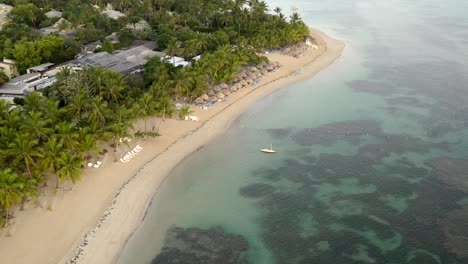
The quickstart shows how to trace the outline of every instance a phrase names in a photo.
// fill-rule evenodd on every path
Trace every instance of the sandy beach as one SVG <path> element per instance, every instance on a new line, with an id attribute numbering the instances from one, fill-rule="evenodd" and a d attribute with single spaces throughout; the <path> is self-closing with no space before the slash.
<path id="1" fill-rule="evenodd" d="M 312 37 L 316 40 L 318 48 L 308 55 L 297 58 L 275 52 L 267 55 L 272 62 L 278 61 L 282 66 L 274 72 L 263 76 L 258 84 L 242 89 L 228 97 L 227 101 L 218 103 L 206 110 L 195 108 L 193 115 L 200 117 L 199 122 L 170 119 L 155 119 L 148 121 L 148 126 L 159 126 L 160 137 L 144 140 L 140 139 L 129 142 L 132 147 L 138 144 L 144 149 L 128 163 L 114 162 L 114 153 L 110 153 L 102 160 L 103 164 L 99 169 L 87 168 L 82 178 L 71 190 L 61 191 L 54 195 L 45 195 L 40 197 L 38 206 L 30 203 L 25 210 L 16 212 L 11 226 L 2 232 L 0 239 L 0 255 L 3 263 L 9 264 L 36 263 L 40 264 L 61 263 L 114 263 L 118 257 L 126 242 L 142 220 L 149 204 L 158 187 L 175 166 L 187 156 L 196 151 L 224 132 L 238 116 L 256 101 L 275 90 L 292 83 L 310 78 L 339 58 L 344 47 L 343 43 L 315 30 L 311 30 Z M 129 150 L 123 146 L 120 157 Z M 143 126 L 142 121 L 135 126 Z"/>

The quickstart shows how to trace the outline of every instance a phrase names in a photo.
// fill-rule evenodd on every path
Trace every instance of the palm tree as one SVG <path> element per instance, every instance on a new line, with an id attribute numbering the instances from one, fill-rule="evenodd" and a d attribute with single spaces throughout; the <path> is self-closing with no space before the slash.
<path id="1" fill-rule="evenodd" d="M 54 100 L 48 99 L 50 100 L 47 100 L 45 105 L 44 108 L 44 114 L 46 119 L 50 119 L 53 125 L 54 124 L 55 124 L 62 120 L 62 118 L 66 112 L 66 108 L 60 108 L 59 106 L 60 102 L 58 100 Z"/>
<path id="2" fill-rule="evenodd" d="M 175 38 L 171 38 L 171 40 L 169 41 L 165 51 L 167 55 L 173 59 L 173 66 L 175 66 L 175 56 L 178 52 L 180 47 L 180 42 Z"/>
<path id="3" fill-rule="evenodd" d="M 90 106 L 90 110 L 88 113 L 88 122 L 90 123 L 94 123 L 102 125 L 106 124 L 105 123 L 112 113 L 110 109 L 108 107 L 108 103 L 104 101 L 103 101 L 102 97 L 94 97 L 91 101 Z"/>
<path id="4" fill-rule="evenodd" d="M 155 99 L 159 98 L 162 94 L 171 90 L 174 85 L 174 81 L 172 80 L 170 75 L 166 72 L 163 74 L 161 74 L 157 82 L 153 82 L 153 83 L 150 87 L 150 92 Z"/>
<path id="5" fill-rule="evenodd" d="M 119 151 L 119 147 L 121 142 L 123 138 L 128 138 L 132 136 L 128 133 L 128 131 L 129 127 L 125 126 L 120 123 L 113 123 L 108 127 L 108 131 L 112 136 L 112 140 L 114 147 L 115 157 L 114 161 L 118 161 Z M 124 145 L 129 143 L 127 141 L 123 141 Z"/>
<path id="6" fill-rule="evenodd" d="M 45 144 L 43 150 L 43 157 L 41 161 L 40 167 L 46 172 L 49 172 L 55 174 L 58 169 L 60 165 L 59 161 L 61 153 L 63 152 L 63 144 L 58 141 L 57 136 L 56 137 L 55 135 L 48 139 L 48 140 Z"/>
<path id="7" fill-rule="evenodd" d="M 119 107 L 121 108 L 118 108 L 114 116 L 114 122 L 110 124 L 111 125 L 107 127 L 107 132 L 109 132 L 111 137 L 112 137 L 115 148 L 114 149 L 116 153 L 118 153 L 118 149 L 121 139 L 127 137 L 131 137 L 131 135 L 127 132 L 131 129 L 133 129 L 133 125 L 130 119 L 132 113 L 124 107 Z M 126 141 L 125 144 L 127 143 Z"/>
<path id="8" fill-rule="evenodd" d="M 90 130 L 89 128 L 85 129 L 80 129 L 79 133 L 80 151 L 81 151 L 95 157 L 97 153 L 98 153 L 102 150 L 99 146 L 98 148 L 97 136 L 94 134 L 90 133 L 89 134 Z"/>
<path id="9" fill-rule="evenodd" d="M 176 101 L 178 97 L 183 95 L 186 90 L 188 90 L 190 83 L 192 80 L 192 78 L 189 71 L 185 68 L 181 68 L 176 71 L 173 77 L 176 93 Z"/>
<path id="10" fill-rule="evenodd" d="M 81 166 L 83 162 L 83 159 L 81 155 L 75 154 L 68 152 L 64 153 L 62 152 L 59 160 L 60 168 L 56 171 L 58 179 L 57 184 L 57 190 L 60 186 L 60 184 L 65 182 L 70 179 L 74 185 L 79 178 L 80 179 L 81 174 L 83 170 Z"/>
<path id="11" fill-rule="evenodd" d="M 90 67 L 83 71 L 83 73 L 90 78 L 91 78 L 92 82 L 92 87 L 95 89 L 93 95 L 97 94 L 101 95 L 103 93 L 102 89 L 103 89 L 102 81 L 104 77 L 103 77 L 105 74 L 105 70 L 97 67 Z"/>
<path id="12" fill-rule="evenodd" d="M 3 119 L 0 119 L 0 125 L 4 126 L 17 130 L 20 128 L 22 119 L 20 115 L 20 113 L 19 108 L 16 108 L 11 111 L 7 112 L 3 114 Z"/>
<path id="13" fill-rule="evenodd" d="M 23 106 L 26 111 L 27 112 L 31 111 L 35 111 L 40 112 L 41 110 L 44 106 L 47 99 L 37 92 L 33 92 L 24 97 L 24 104 Z"/>
<path id="14" fill-rule="evenodd" d="M 22 191 L 24 186 L 22 182 L 20 177 L 15 173 L 13 173 L 11 169 L 5 169 L 2 171 L 0 171 L 0 204 L 5 212 L 5 220 L 4 227 L 7 226 L 9 217 L 9 210 L 12 206 L 21 202 L 24 195 Z"/>
<path id="15" fill-rule="evenodd" d="M 127 85 L 123 79 L 122 75 L 109 69 L 104 69 L 101 78 L 101 82 L 102 88 L 99 94 L 107 101 L 116 103 L 122 96 L 123 91 L 127 88 Z"/>
<path id="16" fill-rule="evenodd" d="M 193 72 L 193 76 L 189 89 L 186 91 L 191 93 L 189 95 L 187 92 L 187 96 L 190 100 L 191 103 L 192 101 L 192 97 L 200 95 L 205 92 L 208 88 L 207 76 L 205 72 L 200 71 L 200 68 L 198 68 Z"/>
<path id="17" fill-rule="evenodd" d="M 195 111 L 191 110 L 189 105 L 184 105 L 178 112 L 179 117 L 180 119 L 184 119 L 187 116 L 194 112 Z"/>
<path id="18" fill-rule="evenodd" d="M 71 101 L 67 104 L 66 108 L 71 115 L 75 118 L 78 118 L 80 121 L 82 117 L 82 113 L 84 112 L 89 101 L 84 91 L 79 91 L 76 95 L 72 97 Z"/>
<path id="19" fill-rule="evenodd" d="M 49 127 L 50 121 L 51 120 L 43 120 L 42 115 L 42 113 L 33 111 L 35 112 L 29 112 L 22 126 L 21 125 L 21 130 L 27 132 L 35 138 L 40 140 L 41 139 L 46 138 L 55 131 L 53 129 Z"/>
<path id="20" fill-rule="evenodd" d="M 28 199 L 30 198 L 36 201 L 36 198 L 38 194 L 38 188 L 37 183 L 38 181 L 36 179 L 42 180 L 43 178 L 40 177 L 40 174 L 36 175 L 38 171 L 38 170 L 34 171 L 33 170 L 34 179 L 29 179 L 26 177 L 21 177 L 21 182 L 23 186 L 22 190 L 23 196 L 21 200 L 21 205 L 20 210 L 24 210 L 24 206 Z"/>
<path id="21" fill-rule="evenodd" d="M 170 98 L 169 96 L 162 96 L 164 97 L 160 98 L 157 104 L 157 108 L 159 113 L 162 115 L 164 121 L 166 117 L 171 117 L 175 110 L 175 108 L 174 104 Z"/>
<path id="22" fill-rule="evenodd" d="M 1 145 L 6 146 L 8 146 L 9 143 L 12 142 L 17 135 L 17 131 L 16 130 L 6 126 L 0 126 L 0 147 Z M 5 150 L 5 149 L 6 148 L 2 149 Z"/>
<path id="23" fill-rule="evenodd" d="M 20 132 L 9 145 L 9 149 L 6 151 L 13 159 L 13 166 L 17 166 L 23 163 L 30 178 L 32 177 L 31 167 L 35 165 L 34 157 L 40 157 L 43 155 L 37 151 L 37 147 L 38 141 L 37 139 L 31 139 L 30 135 L 26 133 Z"/>
<path id="24" fill-rule="evenodd" d="M 73 126 L 73 125 L 67 122 L 62 122 L 57 124 L 55 128 L 58 142 L 66 149 L 70 151 L 75 150 L 73 151 L 78 151 L 79 149 L 80 142 L 79 141 L 79 135 L 77 131 Z"/>
<path id="25" fill-rule="evenodd" d="M 142 117 L 143 115 L 144 123 L 144 132 L 147 133 L 147 118 L 152 115 L 156 114 L 157 105 L 154 100 L 154 97 L 149 93 L 145 93 L 140 99 L 137 103 L 138 105 L 139 113 Z"/>
<path id="26" fill-rule="evenodd" d="M 300 22 L 301 20 L 301 19 L 298 13 L 296 12 L 294 12 L 290 17 L 290 23 L 292 24 L 296 24 Z"/>
<path id="27" fill-rule="evenodd" d="M 11 105 L 8 101 L 4 100 L 0 100 L 0 124 L 2 124 L 1 122 L 3 118 L 3 114 L 4 115 L 9 112 Z"/>

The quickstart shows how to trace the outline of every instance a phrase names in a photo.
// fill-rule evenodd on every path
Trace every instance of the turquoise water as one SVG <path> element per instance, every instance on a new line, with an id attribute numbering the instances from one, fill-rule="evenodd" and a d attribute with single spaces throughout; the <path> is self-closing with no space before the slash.
<path id="1" fill-rule="evenodd" d="M 241 257 L 227 263 L 286 264 L 303 263 L 422 263 L 468 263 L 468 124 L 468 14 L 468 2 L 461 0 L 440 1 L 372 0 L 348 1 L 333 0 L 303 1 L 268 1 L 271 7 L 280 6 L 287 14 L 291 6 L 299 6 L 299 12 L 306 22 L 345 42 L 347 46 L 341 59 L 312 79 L 289 86 L 259 101 L 238 119 L 226 134 L 189 157 L 177 167 L 155 196 L 143 223 L 128 242 L 118 263 L 170 263 L 177 256 L 190 252 L 191 260 L 176 263 L 218 263 L 198 260 L 207 252 L 195 242 L 225 248 L 224 254 L 241 251 Z M 278 152 L 274 155 L 261 154 L 258 150 L 272 143 Z M 248 242 L 247 250 L 238 245 L 240 240 Z M 161 261 L 162 247 L 166 257 L 174 257 Z M 173 227 L 182 227 L 176 234 Z"/>

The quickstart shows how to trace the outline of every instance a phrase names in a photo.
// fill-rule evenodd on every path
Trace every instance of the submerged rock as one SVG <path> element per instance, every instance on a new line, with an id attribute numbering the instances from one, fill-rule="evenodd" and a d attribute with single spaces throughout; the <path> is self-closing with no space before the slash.
<path id="1" fill-rule="evenodd" d="M 153 259 L 151 264 L 211 264 L 249 264 L 246 260 L 242 258 L 242 253 L 248 249 L 248 241 L 239 235 L 226 234 L 221 228 L 212 228 L 207 230 L 196 228 L 187 228 L 173 227 L 168 231 L 162 252 Z"/>
<path id="2" fill-rule="evenodd" d="M 440 157 L 429 160 L 424 164 L 431 168 L 432 168 L 433 174 L 438 177 L 441 181 L 454 188 L 462 191 L 468 194 L 468 179 L 467 175 L 468 167 L 468 159 L 458 158 L 444 157 Z"/>
<path id="3" fill-rule="evenodd" d="M 252 184 L 244 187 L 240 189 L 240 194 L 245 197 L 252 198 L 257 198 L 270 194 L 274 192 L 274 188 L 271 185 L 258 183 L 256 184 Z"/>
<path id="4" fill-rule="evenodd" d="M 335 143 L 339 137 L 357 137 L 367 135 L 372 135 L 376 136 L 380 135 L 382 131 L 379 123 L 374 121 L 368 120 L 351 120 L 347 121 L 344 121 L 326 124 L 319 127 L 315 128 L 304 129 L 297 132 L 292 135 L 292 139 L 297 143 L 301 145 L 312 145 L 316 144 L 325 145 L 329 145 Z"/>
<path id="5" fill-rule="evenodd" d="M 456 254 L 457 256 L 467 258 L 468 256 L 468 221 L 467 223 L 468 215 L 468 207 L 464 207 L 463 209 L 455 210 L 449 213 L 447 217 L 441 221 L 441 226 L 444 231 L 445 238 L 444 245 L 448 251 Z"/>
<path id="6" fill-rule="evenodd" d="M 385 83 L 378 82 L 365 80 L 356 80 L 348 82 L 348 86 L 355 91 L 358 92 L 370 93 L 383 96 L 390 95 L 391 95 L 397 92 L 397 89 L 393 86 L 389 84 Z"/>

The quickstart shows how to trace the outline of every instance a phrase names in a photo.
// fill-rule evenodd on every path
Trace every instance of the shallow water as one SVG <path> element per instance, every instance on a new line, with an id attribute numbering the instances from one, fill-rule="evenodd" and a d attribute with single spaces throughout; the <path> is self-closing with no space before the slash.
<path id="1" fill-rule="evenodd" d="M 279 6 L 288 13 L 291 5 L 295 5 L 306 22 L 345 42 L 347 46 L 341 59 L 311 80 L 295 84 L 274 93 L 258 102 L 239 118 L 226 134 L 188 158 L 176 168 L 157 193 L 144 221 L 126 246 L 119 263 L 151 263 L 166 244 L 166 250 L 191 244 L 171 241 L 173 226 L 207 231 L 205 241 L 215 234 L 210 228 L 217 227 L 229 237 L 239 235 L 248 242 L 248 249 L 236 263 L 274 264 L 297 263 L 468 263 L 468 201 L 467 159 L 468 111 L 468 47 L 468 2 L 462 0 L 440 1 L 369 0 L 353 1 L 326 0 L 317 2 L 302 0 L 285 4 L 281 1 L 269 1 L 271 7 Z M 270 144 L 279 152 L 273 155 L 262 154 L 257 150 Z M 227 251 L 233 245 L 224 245 Z M 218 238 L 219 244 L 227 241 Z"/>

